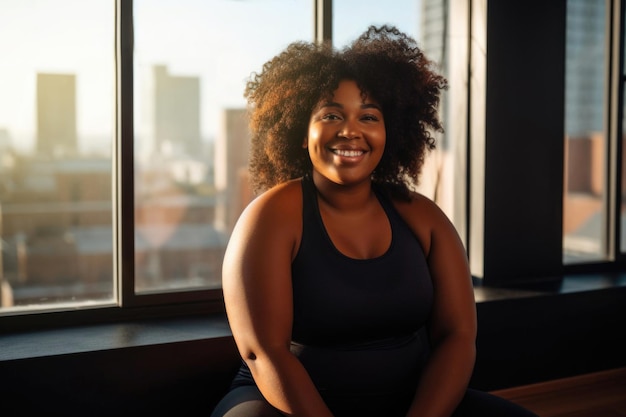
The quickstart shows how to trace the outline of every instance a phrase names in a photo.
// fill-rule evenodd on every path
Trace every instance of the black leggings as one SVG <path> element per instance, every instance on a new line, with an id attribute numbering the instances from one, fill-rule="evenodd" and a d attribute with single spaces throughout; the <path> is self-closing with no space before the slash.
<path id="1" fill-rule="evenodd" d="M 264 398 L 256 386 L 241 386 L 229 392 L 219 403 L 210 417 L 283 417 L 285 416 L 269 404 Z M 538 417 L 537 415 L 505 399 L 480 391 L 468 389 L 465 395 L 452 417 Z M 380 417 L 390 417 L 379 414 L 376 415 Z"/>

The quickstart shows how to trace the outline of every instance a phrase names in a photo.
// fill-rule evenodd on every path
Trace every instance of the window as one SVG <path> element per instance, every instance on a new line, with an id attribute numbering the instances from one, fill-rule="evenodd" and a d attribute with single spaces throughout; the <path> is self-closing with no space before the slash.
<path id="1" fill-rule="evenodd" d="M 0 38 L 14 40 L 0 44 L 0 158 L 1 316 L 45 310 L 78 310 L 124 306 L 153 305 L 220 298 L 221 258 L 233 224 L 250 195 L 246 188 L 247 128 L 243 90 L 249 75 L 292 40 L 313 40 L 313 8 L 310 0 L 260 2 L 151 0 L 82 2 L 77 0 L 39 2 L 11 0 L 0 5 Z"/>
<path id="2" fill-rule="evenodd" d="M 611 262 L 619 259 L 623 253 L 624 229 L 622 219 L 624 207 L 623 133 L 623 66 L 620 54 L 624 42 L 620 34 L 623 20 L 619 2 L 590 2 L 579 0 L 567 0 L 565 135 L 565 161 L 563 239 L 563 260 L 566 265 L 583 265 L 592 262 Z"/>
<path id="3" fill-rule="evenodd" d="M 576 263 L 599 269 L 620 267 L 623 257 L 624 229 L 622 219 L 624 195 L 622 129 L 624 80 L 619 33 L 624 21 L 618 2 L 569 1 L 546 7 L 534 3 L 451 0 L 403 0 L 389 4 L 371 0 L 271 0 L 263 1 L 133 0 L 56 1 L 8 0 L 0 4 L 0 39 L 0 69 L 0 321 L 49 309 L 84 318 L 88 310 L 100 319 L 108 314 L 134 315 L 147 310 L 170 312 L 191 305 L 221 309 L 221 257 L 235 219 L 251 196 L 246 184 L 246 126 L 243 91 L 247 77 L 292 40 L 330 39 L 340 47 L 371 24 L 390 23 L 411 34 L 448 79 L 450 86 L 440 105 L 445 132 L 438 140 L 438 149 L 428 159 L 419 190 L 435 200 L 451 218 L 468 246 L 473 275 L 504 286 L 558 276 Z M 593 113 L 576 106 L 592 103 Z M 532 20 L 536 31 L 527 31 L 527 22 Z M 564 158 L 564 132 L 568 151 Z"/>
<path id="4" fill-rule="evenodd" d="M 0 100 L 7 118 L 0 121 L 0 145 L 4 149 L 2 161 L 2 266 L 3 300 L 0 313 L 84 307 L 140 306 L 220 298 L 221 259 L 234 223 L 251 196 L 246 179 L 248 133 L 243 94 L 246 79 L 292 40 L 313 40 L 315 9 L 333 2 L 288 1 L 240 2 L 217 0 L 210 2 L 162 0 L 102 1 L 89 8 L 74 0 L 65 0 L 45 5 L 14 1 L 2 5 L 3 36 L 21 40 L 2 53 L 10 64 L 2 67 L 2 82 L 12 87 Z M 317 19 L 352 22 L 336 27 L 334 42 L 338 46 L 362 32 L 369 24 L 393 23 L 419 40 L 426 38 L 439 64 L 444 68 L 446 2 L 406 0 L 385 8 L 374 2 L 365 8 L 361 2 L 336 1 L 336 10 Z M 442 162 L 437 163 L 425 169 L 433 175 L 420 186 L 434 197 Z M 29 27 L 47 27 L 55 36 Z M 358 9 L 358 19 L 344 19 Z"/>
<path id="5" fill-rule="evenodd" d="M 608 46 L 606 29 L 607 13 L 605 2 L 593 2 L 578 0 L 567 0 L 566 40 L 565 156 L 565 164 L 563 244 L 564 262 L 569 263 L 602 260 L 606 259 L 606 207 L 607 195 L 606 182 L 608 129 L 606 123 L 607 117 L 607 86 L 606 82 Z"/>
<path id="6" fill-rule="evenodd" d="M 208 2 L 168 0 L 134 0 L 134 170 L 135 232 L 134 236 L 135 290 L 141 294 L 179 290 L 220 288 L 221 265 L 225 247 L 236 220 L 251 196 L 246 177 L 248 134 L 243 92 L 246 80 L 253 71 L 259 71 L 265 62 L 294 40 L 313 40 L 313 8 L 310 1 L 241 2 L 225 0 Z"/>
<path id="7" fill-rule="evenodd" d="M 0 92 L 0 235 L 1 239 L 0 280 L 2 301 L 0 311 L 26 310 L 50 307 L 108 304 L 114 302 L 112 203 L 112 148 L 114 129 L 114 4 L 109 1 L 62 0 L 53 2 L 38 2 L 35 9 L 30 1 L 9 0 L 0 5 Z"/>

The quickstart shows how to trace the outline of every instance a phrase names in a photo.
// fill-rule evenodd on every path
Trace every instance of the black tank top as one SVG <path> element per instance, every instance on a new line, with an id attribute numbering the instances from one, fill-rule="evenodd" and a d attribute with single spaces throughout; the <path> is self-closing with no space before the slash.
<path id="1" fill-rule="evenodd" d="M 292 264 L 292 271 L 294 315 L 292 339 L 297 343 L 318 346 L 334 346 L 349 345 L 411 334 L 423 326 L 429 317 L 432 305 L 433 291 L 429 269 L 420 243 L 388 198 L 383 193 L 375 192 L 388 217 L 392 233 L 391 245 L 382 256 L 371 259 L 353 259 L 342 254 L 333 244 L 325 228 L 319 210 L 317 192 L 311 177 L 307 176 L 302 180 L 303 196 L 303 228 L 300 248 Z"/>
<path id="2" fill-rule="evenodd" d="M 394 402 L 402 409 L 406 409 L 412 398 L 419 375 L 430 351 L 425 325 L 430 315 L 433 301 L 433 288 L 428 267 L 421 244 L 385 195 L 375 189 L 377 197 L 388 217 L 392 233 L 392 241 L 387 251 L 379 257 L 370 259 L 353 259 L 342 254 L 333 244 L 324 226 L 319 210 L 316 189 L 311 178 L 307 176 L 302 179 L 303 199 L 303 229 L 300 247 L 292 265 L 293 305 L 293 323 L 291 351 L 298 357 L 326 402 L 336 415 L 379 415 L 373 411 Z M 232 386 L 255 384 L 244 362 Z M 356 408 L 362 409 L 361 414 L 354 414 Z"/>

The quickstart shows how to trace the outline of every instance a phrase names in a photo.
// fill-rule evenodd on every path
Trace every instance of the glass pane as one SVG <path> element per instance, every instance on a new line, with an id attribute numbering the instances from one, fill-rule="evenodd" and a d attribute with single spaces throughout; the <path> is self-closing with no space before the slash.
<path id="1" fill-rule="evenodd" d="M 51 307 L 55 308 L 113 302 L 111 147 L 114 128 L 114 3 L 110 1 L 61 0 L 52 2 L 25 0 L 4 0 L 0 5 L 0 142 L 0 276 L 1 312 Z"/>
<path id="2" fill-rule="evenodd" d="M 223 253 L 234 223 L 250 198 L 246 180 L 248 134 L 243 93 L 247 78 L 292 41 L 313 39 L 313 6 L 311 0 L 283 1 L 279 0 L 246 2 L 227 0 L 200 1 L 188 0 L 134 0 L 135 47 L 134 68 L 135 92 L 135 231 L 136 287 L 137 292 L 197 288 L 216 288 L 220 286 Z"/>
<path id="3" fill-rule="evenodd" d="M 394 25 L 402 31 L 412 36 L 417 40 L 421 41 L 421 30 L 424 26 L 420 19 L 422 3 L 427 4 L 429 0 L 399 0 L 387 3 L 376 0 L 334 0 L 332 13 L 333 17 L 332 31 L 333 37 L 333 44 L 338 47 L 343 47 L 365 31 L 369 25 L 380 25 L 387 24 Z"/>
<path id="4" fill-rule="evenodd" d="M 392 2 L 383 2 L 376 0 L 334 0 L 333 5 L 333 41 L 336 46 L 341 47 L 350 42 L 366 30 L 369 25 L 393 25 L 414 38 L 427 57 L 436 63 L 440 68 L 440 72 L 450 81 L 451 77 L 449 61 L 450 32 L 449 0 L 400 0 Z M 416 189 L 437 202 L 459 229 L 464 222 L 465 204 L 465 185 L 456 180 L 454 176 L 465 172 L 464 156 L 459 154 L 466 151 L 456 147 L 453 138 L 458 137 L 460 141 L 464 136 L 458 136 L 437 133 L 437 149 L 427 156 L 420 181 Z M 451 132 L 447 116 L 449 95 L 454 93 L 458 95 L 464 85 L 450 83 L 450 89 L 443 92 L 440 111 L 440 116 L 444 125 L 445 132 Z M 461 113 L 456 117 L 457 129 L 464 124 Z M 467 73 L 466 65 L 462 69 L 463 74 Z M 467 38 L 463 42 L 467 44 Z"/>
<path id="5" fill-rule="evenodd" d="M 606 20 L 605 1 L 567 0 L 565 122 L 565 176 L 563 240 L 563 259 L 566 264 L 606 259 L 605 208 L 606 131 L 604 123 L 606 108 L 605 80 L 606 76 L 605 24 Z"/>

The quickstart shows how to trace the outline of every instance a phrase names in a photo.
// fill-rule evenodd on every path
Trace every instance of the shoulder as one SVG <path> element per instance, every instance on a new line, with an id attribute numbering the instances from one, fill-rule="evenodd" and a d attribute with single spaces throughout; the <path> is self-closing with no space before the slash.
<path id="1" fill-rule="evenodd" d="M 258 219 L 262 217 L 265 220 L 270 220 L 275 217 L 280 218 L 286 215 L 301 214 L 302 210 L 302 187 L 300 179 L 294 179 L 275 186 L 259 195 L 253 200 L 249 204 L 244 210 L 242 214 L 242 218 L 247 218 Z"/>
<path id="2" fill-rule="evenodd" d="M 400 215 L 420 241 L 427 256 L 428 256 L 433 238 L 438 235 L 446 235 L 450 233 L 456 233 L 454 227 L 444 212 L 434 201 L 422 194 L 417 192 L 412 192 L 409 199 L 405 200 L 401 199 L 392 199 L 392 203 Z"/>
<path id="3" fill-rule="evenodd" d="M 296 179 L 278 185 L 262 193 L 249 203 L 240 216 L 236 224 L 230 239 L 231 244 L 249 242 L 258 240 L 268 245 L 274 245 L 282 247 L 286 245 L 297 247 L 300 239 L 302 227 L 302 188 L 300 179 Z"/>

